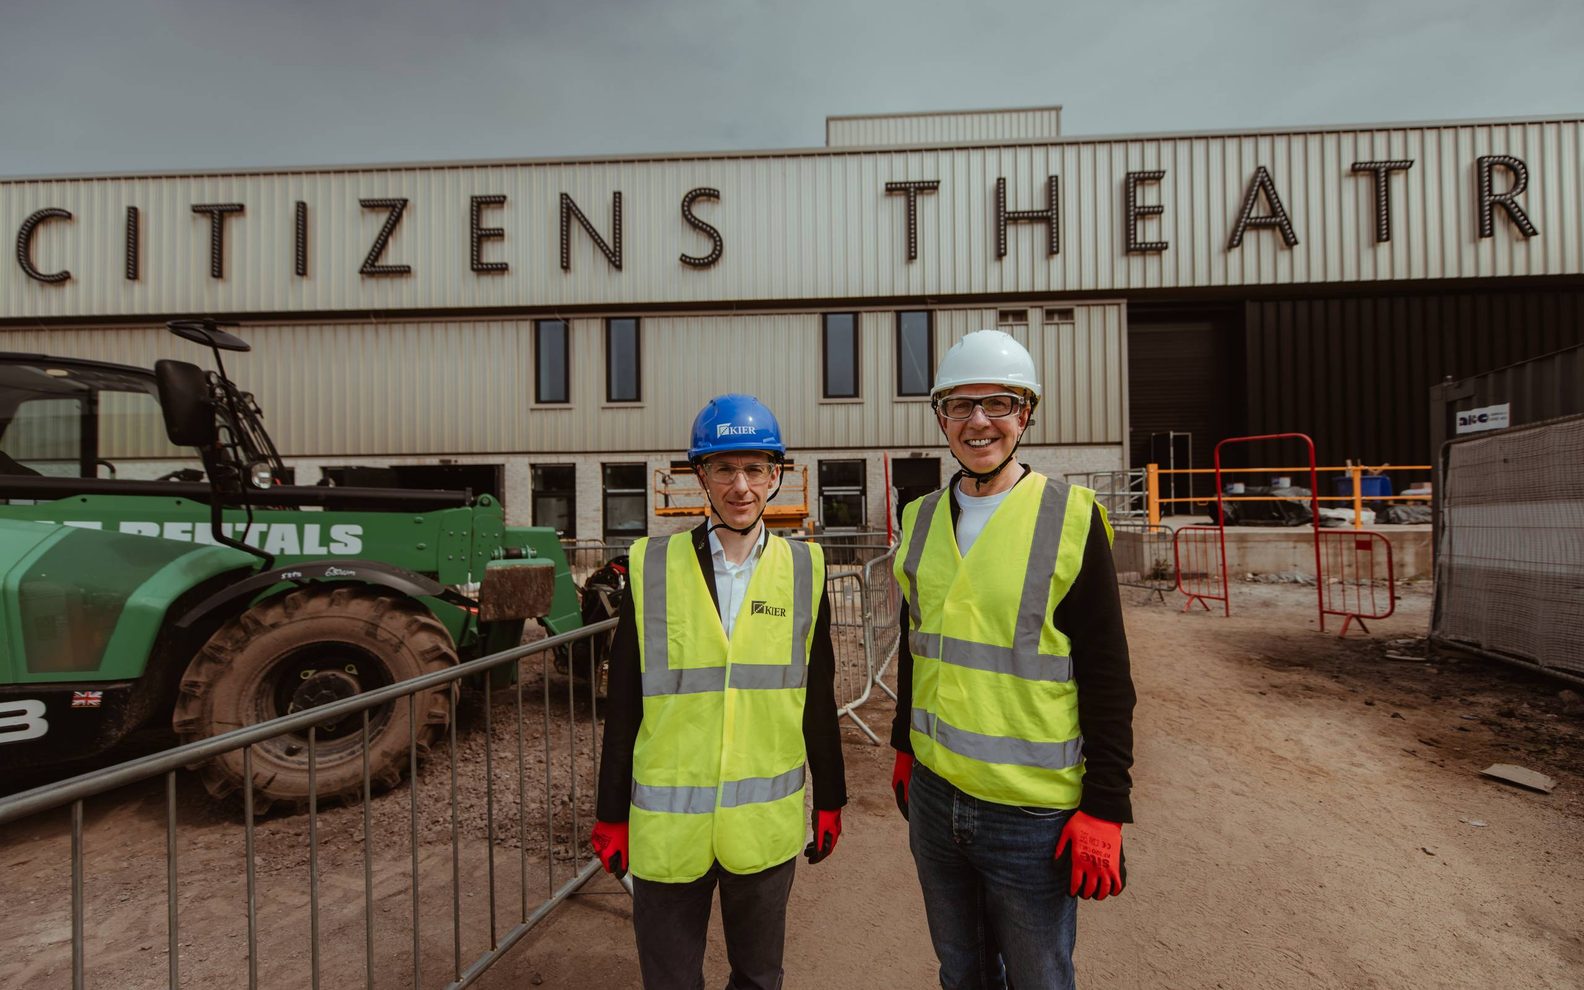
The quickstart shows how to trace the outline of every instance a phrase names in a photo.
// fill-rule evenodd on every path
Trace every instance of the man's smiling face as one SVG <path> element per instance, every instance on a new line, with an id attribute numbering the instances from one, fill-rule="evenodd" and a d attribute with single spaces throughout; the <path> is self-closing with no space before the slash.
<path id="1" fill-rule="evenodd" d="M 967 420 L 952 420 L 938 414 L 938 418 L 953 453 L 960 462 L 971 471 L 981 473 L 992 471 L 1011 455 L 1028 421 L 1030 410 L 1025 402 L 1009 416 L 998 418 L 987 417 L 982 407 L 976 406 Z M 940 400 L 951 398 L 975 398 L 1009 391 L 1005 386 L 996 384 L 970 384 L 957 387 Z"/>

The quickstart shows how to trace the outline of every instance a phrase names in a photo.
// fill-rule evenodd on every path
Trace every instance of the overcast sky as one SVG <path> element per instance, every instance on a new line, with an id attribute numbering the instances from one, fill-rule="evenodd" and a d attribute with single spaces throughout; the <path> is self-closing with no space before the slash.
<path id="1" fill-rule="evenodd" d="M 1584 113 L 1584 3 L 1579 0 L 1064 0 L 960 3 L 887 0 L 596 0 L 510 3 L 481 0 L 53 0 L 7 4 L 0 32 L 0 176 L 803 147 L 823 144 L 825 115 L 1060 104 L 1067 135 L 1184 131 Z"/>

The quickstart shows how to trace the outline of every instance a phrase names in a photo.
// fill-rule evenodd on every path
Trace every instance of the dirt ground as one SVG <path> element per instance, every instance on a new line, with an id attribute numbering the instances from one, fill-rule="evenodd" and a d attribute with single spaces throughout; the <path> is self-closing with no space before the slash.
<path id="1" fill-rule="evenodd" d="M 1079 983 L 1093 987 L 1579 987 L 1584 967 L 1584 705 L 1563 684 L 1477 659 L 1425 655 L 1429 589 L 1406 587 L 1396 615 L 1344 640 L 1317 631 L 1312 587 L 1245 583 L 1233 587 L 1233 615 L 1186 613 L 1124 588 L 1138 694 L 1134 824 L 1125 829 L 1131 885 L 1119 899 L 1080 906 Z M 441 986 L 488 944 L 492 902 L 499 936 L 577 869 L 576 838 L 587 831 L 593 744 L 585 704 L 567 700 L 564 677 L 525 676 L 526 720 L 518 733 L 512 692 L 496 695 L 486 735 L 481 702 L 464 709 L 458 730 L 456 847 L 451 846 L 450 762 L 441 751 L 420 772 L 418 846 L 421 985 Z M 789 923 L 787 986 L 935 986 L 935 967 L 902 821 L 888 792 L 891 752 L 844 728 L 851 799 L 838 852 L 820 866 L 799 865 Z M 371 944 L 375 986 L 414 986 L 409 787 L 372 802 L 372 937 L 365 929 L 362 808 L 331 808 L 317 818 L 321 985 L 362 986 Z M 87 982 L 133 988 L 167 986 L 164 784 L 157 781 L 87 804 Z M 247 985 L 244 842 L 237 814 L 209 803 L 192 776 L 178 776 L 181 985 L 207 988 Z M 0 987 L 70 987 L 69 830 L 61 813 L 0 829 Z M 526 935 L 478 984 L 485 987 L 637 987 L 628 896 L 601 874 Z M 314 965 L 306 815 L 275 815 L 257 827 L 260 986 L 308 987 Z M 1490 763 L 1520 764 L 1557 779 L 1552 794 L 1529 792 L 1479 776 Z M 717 921 L 706 960 L 707 984 L 722 985 L 727 967 Z M 891 703 L 881 696 L 859 713 L 884 735 Z"/>

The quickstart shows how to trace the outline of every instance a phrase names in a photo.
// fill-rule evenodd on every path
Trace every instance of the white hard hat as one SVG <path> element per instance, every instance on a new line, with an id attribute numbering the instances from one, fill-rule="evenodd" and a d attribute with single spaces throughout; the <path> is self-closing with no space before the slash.
<path id="1" fill-rule="evenodd" d="M 984 329 L 968 333 L 948 350 L 939 366 L 930 395 L 933 400 L 957 386 L 972 384 L 996 384 L 1028 391 L 1037 404 L 1042 392 L 1033 361 L 1027 350 L 1013 337 L 1001 330 Z"/>

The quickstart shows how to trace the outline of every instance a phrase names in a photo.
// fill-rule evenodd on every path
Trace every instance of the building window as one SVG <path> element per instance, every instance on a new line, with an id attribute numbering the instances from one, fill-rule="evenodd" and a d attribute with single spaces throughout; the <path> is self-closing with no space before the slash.
<path id="1" fill-rule="evenodd" d="M 630 318 L 606 320 L 606 402 L 639 402 L 641 398 L 640 375 L 640 355 L 639 320 Z"/>
<path id="2" fill-rule="evenodd" d="M 535 337 L 534 346 L 536 377 L 535 403 L 569 403 L 569 382 L 568 326 L 565 320 L 538 320 L 535 325 Z"/>
<path id="3" fill-rule="evenodd" d="M 576 539 L 575 490 L 575 469 L 573 465 L 545 465 L 532 467 L 532 522 L 534 526 L 553 528 L 561 539 Z"/>
<path id="4" fill-rule="evenodd" d="M 928 311 L 905 311 L 897 314 L 897 338 L 896 342 L 897 360 L 897 396 L 926 396 L 930 394 L 931 378 L 935 363 L 933 352 L 932 314 Z"/>
<path id="5" fill-rule="evenodd" d="M 643 463 L 633 464 L 603 464 L 604 518 L 604 537 L 607 544 L 626 545 L 647 534 L 647 501 L 646 468 Z"/>
<path id="6" fill-rule="evenodd" d="M 861 529 L 865 524 L 866 488 L 866 463 L 860 459 L 847 460 L 821 460 L 818 466 L 822 523 L 828 529 L 844 528 Z"/>
<path id="7" fill-rule="evenodd" d="M 833 313 L 824 315 L 822 348 L 823 358 L 823 394 L 825 398 L 854 398 L 859 396 L 858 374 L 859 362 L 857 315 L 853 313 Z"/>

